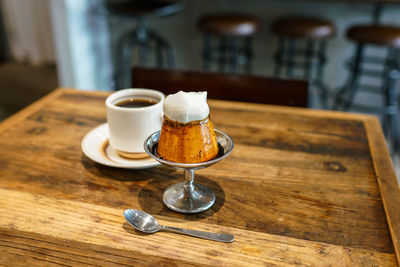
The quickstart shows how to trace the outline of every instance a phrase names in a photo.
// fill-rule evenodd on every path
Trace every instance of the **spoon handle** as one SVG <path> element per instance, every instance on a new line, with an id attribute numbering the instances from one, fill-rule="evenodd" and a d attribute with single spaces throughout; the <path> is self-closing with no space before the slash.
<path id="1" fill-rule="evenodd" d="M 207 232 L 194 230 L 185 229 L 167 226 L 161 226 L 161 229 L 177 233 L 185 234 L 191 236 L 217 241 L 222 242 L 232 242 L 234 241 L 234 237 L 232 234 L 216 233 Z"/>

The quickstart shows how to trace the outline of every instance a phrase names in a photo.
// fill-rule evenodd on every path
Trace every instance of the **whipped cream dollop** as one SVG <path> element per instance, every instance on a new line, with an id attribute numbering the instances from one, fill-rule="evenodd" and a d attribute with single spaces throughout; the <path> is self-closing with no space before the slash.
<path id="1" fill-rule="evenodd" d="M 207 92 L 187 92 L 179 91 L 178 93 L 172 94 L 167 96 L 164 103 L 163 107 L 165 115 L 171 120 L 183 123 L 187 123 L 191 121 L 196 121 L 205 119 L 209 114 L 209 108 L 207 102 Z"/>

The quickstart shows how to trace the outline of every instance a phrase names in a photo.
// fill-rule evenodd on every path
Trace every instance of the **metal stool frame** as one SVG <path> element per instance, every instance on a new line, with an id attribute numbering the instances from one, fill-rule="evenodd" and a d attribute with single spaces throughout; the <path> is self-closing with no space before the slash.
<path id="1" fill-rule="evenodd" d="M 241 66 L 243 67 L 245 73 L 250 74 L 252 70 L 251 67 L 251 62 L 253 55 L 252 48 L 252 37 L 225 36 L 221 36 L 206 34 L 204 37 L 204 45 L 202 57 L 203 57 L 203 68 L 208 71 L 212 70 L 212 66 L 214 62 L 217 70 L 221 72 L 238 73 Z M 213 41 L 217 43 L 213 46 Z"/>
<path id="2" fill-rule="evenodd" d="M 274 56 L 275 64 L 274 75 L 278 77 L 293 78 L 303 78 L 309 80 L 311 90 L 315 90 L 319 97 L 322 107 L 326 109 L 328 106 L 328 94 L 327 89 L 323 82 L 323 72 L 326 61 L 326 39 L 313 39 L 301 40 L 303 39 L 284 36 L 280 36 L 278 39 L 278 49 Z M 305 49 L 301 49 L 297 48 L 297 42 L 305 42 Z M 303 72 L 301 76 L 295 75 L 294 72 L 297 69 Z M 300 58 L 304 57 L 304 62 L 300 62 Z"/>
<path id="3" fill-rule="evenodd" d="M 367 44 L 362 43 L 358 43 L 356 47 L 353 59 L 349 65 L 350 75 L 345 84 L 338 92 L 335 98 L 333 109 L 346 111 L 353 107 L 360 109 L 366 108 L 365 106 L 355 105 L 354 102 L 357 92 L 364 91 L 376 94 L 381 94 L 384 98 L 384 108 L 376 110 L 383 115 L 382 124 L 384 132 L 391 145 L 391 152 L 394 153 L 400 151 L 400 132 L 399 109 L 398 99 L 399 95 L 398 90 L 398 82 L 400 79 L 400 48 L 392 47 L 387 47 L 387 54 L 385 59 L 376 57 L 366 56 L 365 51 Z M 377 87 L 361 84 L 360 81 L 364 75 L 377 78 L 381 80 L 381 86 Z M 371 70 L 364 67 L 365 64 L 380 66 L 384 67 L 382 71 Z M 375 111 L 369 108 L 368 111 Z"/>
<path id="4" fill-rule="evenodd" d="M 115 89 L 128 88 L 131 83 L 131 79 L 130 75 L 132 56 L 134 49 L 137 48 L 139 53 L 139 65 L 145 65 L 149 63 L 149 57 L 151 54 L 155 54 L 157 67 L 175 67 L 175 53 L 170 44 L 162 37 L 153 31 L 148 29 L 146 21 L 142 16 L 137 19 L 137 25 L 135 29 L 124 34 L 118 41 L 116 45 L 116 65 L 114 72 Z"/>
<path id="5" fill-rule="evenodd" d="M 108 1 L 105 11 L 109 17 L 119 22 L 132 23 L 136 25 L 121 35 L 116 42 L 115 48 L 113 49 L 114 65 L 113 75 L 114 83 L 112 86 L 114 90 L 124 88 L 130 87 L 131 83 L 131 73 L 132 55 L 137 48 L 139 56 L 137 61 L 139 65 L 148 65 L 150 56 L 156 57 L 153 65 L 159 68 L 164 67 L 175 67 L 175 52 L 167 40 L 154 31 L 148 29 L 146 18 L 151 16 L 156 17 L 163 17 L 172 15 L 181 11 L 183 8 L 183 2 L 170 0 L 156 2 L 154 7 L 151 1 L 141 0 L 137 0 L 130 3 L 116 3 Z M 137 10 L 131 11 L 133 5 Z"/>

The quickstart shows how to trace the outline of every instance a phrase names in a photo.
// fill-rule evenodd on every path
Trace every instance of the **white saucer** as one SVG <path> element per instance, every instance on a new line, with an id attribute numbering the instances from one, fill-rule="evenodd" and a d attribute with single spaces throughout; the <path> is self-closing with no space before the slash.
<path id="1" fill-rule="evenodd" d="M 150 157 L 143 159 L 127 159 L 119 156 L 117 152 L 109 145 L 109 131 L 107 122 L 96 127 L 86 134 L 82 140 L 81 147 L 83 152 L 87 157 L 96 162 L 100 164 L 113 167 L 133 169 L 144 169 L 160 165 L 160 163 Z"/>

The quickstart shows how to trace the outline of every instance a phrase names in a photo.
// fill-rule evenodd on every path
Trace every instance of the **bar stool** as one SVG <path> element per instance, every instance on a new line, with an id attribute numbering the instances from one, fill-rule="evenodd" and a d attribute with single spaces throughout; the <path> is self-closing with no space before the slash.
<path id="1" fill-rule="evenodd" d="M 138 53 L 138 61 L 139 65 L 146 65 L 153 64 L 158 67 L 173 67 L 175 64 L 175 57 L 174 52 L 171 46 L 162 36 L 148 28 L 146 19 L 151 16 L 156 17 L 162 17 L 172 15 L 182 10 L 182 2 L 166 0 L 134 0 L 132 1 L 114 2 L 110 1 L 106 4 L 106 8 L 110 15 L 122 21 L 133 22 L 136 26 L 122 34 L 117 41 L 114 53 L 115 62 L 114 71 L 114 80 L 115 82 L 114 89 L 126 88 L 130 86 L 130 73 L 132 57 L 136 48 Z M 153 58 L 153 62 L 149 61 Z"/>
<path id="2" fill-rule="evenodd" d="M 245 73 L 251 73 L 251 60 L 253 55 L 252 46 L 252 38 L 259 28 L 260 23 L 259 20 L 250 16 L 239 14 L 213 14 L 211 15 L 203 16 L 198 21 L 198 27 L 204 34 L 203 60 L 204 62 L 204 70 L 211 70 L 213 63 L 219 72 L 225 72 L 228 67 L 228 72 L 235 73 L 239 72 L 239 68 L 243 68 Z"/>
<path id="3" fill-rule="evenodd" d="M 318 93 L 322 108 L 327 108 L 328 104 L 328 93 L 323 81 L 323 70 L 326 60 L 326 42 L 335 33 L 335 26 L 329 21 L 318 18 L 297 17 L 281 18 L 272 25 L 272 32 L 279 37 L 278 42 L 278 49 L 275 55 L 275 67 L 274 74 L 279 77 L 293 78 L 303 78 L 309 80 L 312 93 Z M 298 47 L 298 43 L 305 47 Z"/>
<path id="4" fill-rule="evenodd" d="M 356 43 L 354 55 L 349 65 L 350 74 L 346 83 L 339 91 L 335 98 L 334 109 L 341 110 L 348 110 L 353 107 L 356 108 L 364 108 L 364 106 L 358 106 L 354 103 L 357 93 L 362 91 L 383 96 L 384 102 L 383 104 L 384 108 L 377 111 L 383 115 L 382 121 L 384 133 L 391 144 L 391 151 L 392 153 L 400 150 L 400 137 L 398 93 L 398 83 L 400 76 L 400 27 L 372 24 L 374 25 L 360 25 L 351 27 L 347 32 L 347 37 Z M 366 54 L 366 48 L 374 46 L 386 50 L 386 58 L 371 56 Z M 382 85 L 378 86 L 365 85 L 361 83 L 361 79 L 366 77 L 370 78 L 375 78 Z M 369 112 L 374 110 L 370 107 L 367 107 Z"/>

